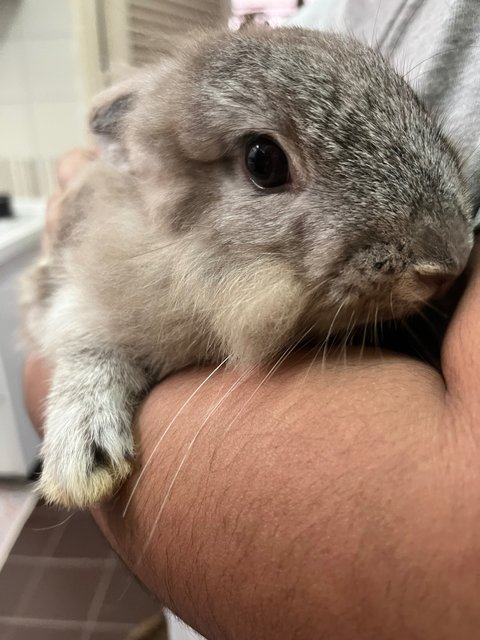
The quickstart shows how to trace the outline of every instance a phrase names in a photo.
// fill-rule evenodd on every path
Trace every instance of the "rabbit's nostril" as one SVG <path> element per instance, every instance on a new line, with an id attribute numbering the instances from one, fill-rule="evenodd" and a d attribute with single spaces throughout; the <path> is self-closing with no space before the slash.
<path id="1" fill-rule="evenodd" d="M 415 270 L 417 279 L 424 285 L 428 287 L 430 296 L 440 295 L 446 291 L 451 283 L 453 282 L 457 274 L 451 273 L 438 269 L 417 267 Z"/>

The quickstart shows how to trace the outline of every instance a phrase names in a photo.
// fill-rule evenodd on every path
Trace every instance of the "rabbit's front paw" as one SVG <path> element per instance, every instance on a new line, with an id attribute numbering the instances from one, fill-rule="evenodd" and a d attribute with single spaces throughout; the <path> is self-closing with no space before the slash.
<path id="1" fill-rule="evenodd" d="M 81 428 L 81 421 L 77 421 L 76 426 L 71 425 L 59 431 L 52 427 L 56 417 L 47 420 L 46 438 L 43 448 L 43 467 L 38 486 L 38 490 L 47 502 L 71 508 L 88 508 L 109 498 L 131 473 L 133 457 L 133 443 L 130 429 L 121 428 L 118 424 L 105 424 L 105 416 L 100 413 L 98 417 L 90 418 L 88 429 Z"/>
<path id="2" fill-rule="evenodd" d="M 102 462 L 98 462 L 95 453 L 73 460 L 63 460 L 62 456 L 52 462 L 47 456 L 44 461 L 43 469 L 37 489 L 48 503 L 55 504 L 69 508 L 85 509 L 93 506 L 109 498 L 131 473 L 132 463 L 126 459 L 114 462 L 110 461 L 106 462 L 102 452 Z"/>

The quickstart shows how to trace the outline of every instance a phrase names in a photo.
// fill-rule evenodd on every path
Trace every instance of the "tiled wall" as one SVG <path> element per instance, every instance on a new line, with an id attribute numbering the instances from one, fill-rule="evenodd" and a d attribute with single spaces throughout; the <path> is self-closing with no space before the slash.
<path id="1" fill-rule="evenodd" d="M 80 78 L 71 0 L 0 0 L 0 192 L 8 191 L 18 195 L 44 195 L 52 189 L 54 163 L 59 154 L 70 147 L 85 143 L 84 108 L 80 99 Z"/>

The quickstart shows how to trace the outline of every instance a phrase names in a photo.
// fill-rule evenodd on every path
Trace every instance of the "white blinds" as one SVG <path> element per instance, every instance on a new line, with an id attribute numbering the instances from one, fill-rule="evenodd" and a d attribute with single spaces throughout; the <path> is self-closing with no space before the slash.
<path id="1" fill-rule="evenodd" d="M 131 63 L 137 67 L 153 61 L 162 55 L 169 54 L 174 42 L 179 36 L 197 27 L 219 24 L 226 24 L 230 13 L 230 0 L 128 0 L 128 23 Z"/>

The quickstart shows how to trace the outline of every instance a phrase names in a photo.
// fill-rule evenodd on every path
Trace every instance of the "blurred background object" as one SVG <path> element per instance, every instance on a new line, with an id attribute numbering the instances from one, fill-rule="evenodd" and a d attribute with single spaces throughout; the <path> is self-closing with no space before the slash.
<path id="1" fill-rule="evenodd" d="M 32 197 L 45 195 L 54 189 L 56 159 L 65 149 L 88 143 L 84 118 L 92 96 L 108 84 L 128 65 L 142 65 L 169 51 L 173 38 L 182 31 L 206 24 L 227 24 L 230 4 L 226 0 L 0 0 L 0 153 L 0 192 Z"/>
<path id="2" fill-rule="evenodd" d="M 85 115 L 92 96 L 125 72 L 126 66 L 142 66 L 170 53 L 180 35 L 199 27 L 224 26 L 238 27 L 245 20 L 256 20 L 277 24 L 303 4 L 301 0 L 186 0 L 0 0 L 0 191 L 19 196 L 35 197 L 47 195 L 54 188 L 55 160 L 63 150 L 89 142 L 85 126 Z"/>
<path id="3" fill-rule="evenodd" d="M 232 0 L 231 5 L 231 9 L 232 15 L 229 23 L 231 28 L 236 29 L 250 22 L 259 23 L 266 23 L 272 26 L 277 26 L 285 19 L 306 3 L 304 0 Z"/>

